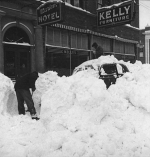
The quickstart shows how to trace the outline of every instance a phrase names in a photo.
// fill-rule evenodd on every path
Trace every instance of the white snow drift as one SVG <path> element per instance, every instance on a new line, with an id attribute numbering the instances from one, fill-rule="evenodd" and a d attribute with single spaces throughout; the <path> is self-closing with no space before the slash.
<path id="1" fill-rule="evenodd" d="M 111 62 L 121 62 L 127 65 L 131 73 L 126 73 L 123 77 L 118 79 L 115 85 L 111 85 L 108 91 L 103 81 L 97 78 L 97 75 L 92 71 L 82 71 L 69 77 L 59 77 L 56 72 L 50 71 L 40 75 L 39 79 L 36 82 L 37 89 L 33 96 L 36 108 L 41 103 L 40 119 L 39 121 L 33 120 L 28 115 L 20 116 L 16 113 L 16 104 L 12 103 L 13 112 L 8 111 L 7 107 L 9 95 L 14 92 L 13 90 L 11 81 L 1 73 L 0 78 L 1 81 L 0 92 L 0 156 L 5 157 L 86 157 L 150 157 L 150 64 L 142 64 L 138 61 L 134 64 L 132 64 L 118 60 L 112 56 L 104 56 L 106 57 L 101 57 L 93 62 L 95 64 L 102 61 L 105 63 L 109 60 Z M 7 95 L 7 100 L 3 97 Z"/>

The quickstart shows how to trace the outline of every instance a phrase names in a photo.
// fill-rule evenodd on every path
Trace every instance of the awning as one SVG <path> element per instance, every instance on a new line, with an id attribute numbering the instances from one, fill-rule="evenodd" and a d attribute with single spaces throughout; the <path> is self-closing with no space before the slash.
<path id="1" fill-rule="evenodd" d="M 86 29 L 82 29 L 71 26 L 63 25 L 64 24 L 60 24 L 56 23 L 58 24 L 54 24 L 51 26 L 58 28 L 63 28 L 64 29 L 73 31 L 82 33 L 86 33 L 102 37 L 105 37 L 111 39 L 115 39 L 120 41 L 129 43 L 138 44 L 138 41 L 127 39 L 119 37 L 116 35 L 115 36 L 111 35 L 103 34 L 99 32 L 97 32 L 90 30 Z"/>

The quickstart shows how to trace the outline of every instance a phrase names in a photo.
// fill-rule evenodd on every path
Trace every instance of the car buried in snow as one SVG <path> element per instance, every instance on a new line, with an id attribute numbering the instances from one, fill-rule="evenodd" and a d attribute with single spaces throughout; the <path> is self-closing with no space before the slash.
<path id="1" fill-rule="evenodd" d="M 86 63 L 86 62 L 85 62 L 74 69 L 73 74 L 74 75 L 79 72 L 81 71 L 88 70 L 92 70 L 90 69 L 97 71 L 98 73 L 99 80 L 100 79 L 104 80 L 105 83 L 107 88 L 111 87 L 109 86 L 116 83 L 117 78 L 122 77 L 125 73 L 129 72 L 129 70 L 125 64 L 121 63 L 117 62 L 119 63 L 106 63 L 98 64 L 94 64 L 88 61 L 87 60 L 87 65 Z"/>

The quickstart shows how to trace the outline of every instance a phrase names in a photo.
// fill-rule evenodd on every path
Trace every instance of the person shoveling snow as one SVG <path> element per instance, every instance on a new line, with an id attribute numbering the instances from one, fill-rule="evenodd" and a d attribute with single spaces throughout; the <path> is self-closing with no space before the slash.
<path id="1" fill-rule="evenodd" d="M 24 101 L 25 101 L 32 118 L 33 119 L 39 120 L 37 119 L 39 119 L 36 114 L 36 110 L 35 109 L 34 104 L 30 90 L 31 87 L 33 93 L 34 90 L 35 92 L 35 82 L 39 76 L 38 77 L 38 72 L 34 71 L 35 72 L 29 73 L 23 76 L 16 80 L 15 86 L 14 87 L 15 89 L 18 102 L 18 110 L 19 114 L 21 114 L 25 115 L 25 110 Z"/>

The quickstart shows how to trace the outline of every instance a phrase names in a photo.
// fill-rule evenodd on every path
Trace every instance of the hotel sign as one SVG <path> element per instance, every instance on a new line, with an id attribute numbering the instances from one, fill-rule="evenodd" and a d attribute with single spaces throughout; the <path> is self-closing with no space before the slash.
<path id="1" fill-rule="evenodd" d="M 63 14 L 65 3 L 61 2 L 48 2 L 44 4 L 43 4 L 39 7 L 37 9 L 37 19 L 38 25 L 44 25 L 57 23 L 63 20 Z"/>
<path id="2" fill-rule="evenodd" d="M 125 1 L 127 2 L 119 3 L 117 6 L 116 4 L 109 7 L 104 7 L 97 10 L 97 25 L 100 27 L 115 25 L 123 24 L 128 23 L 133 20 L 134 4 L 134 2 L 132 1 Z"/>

